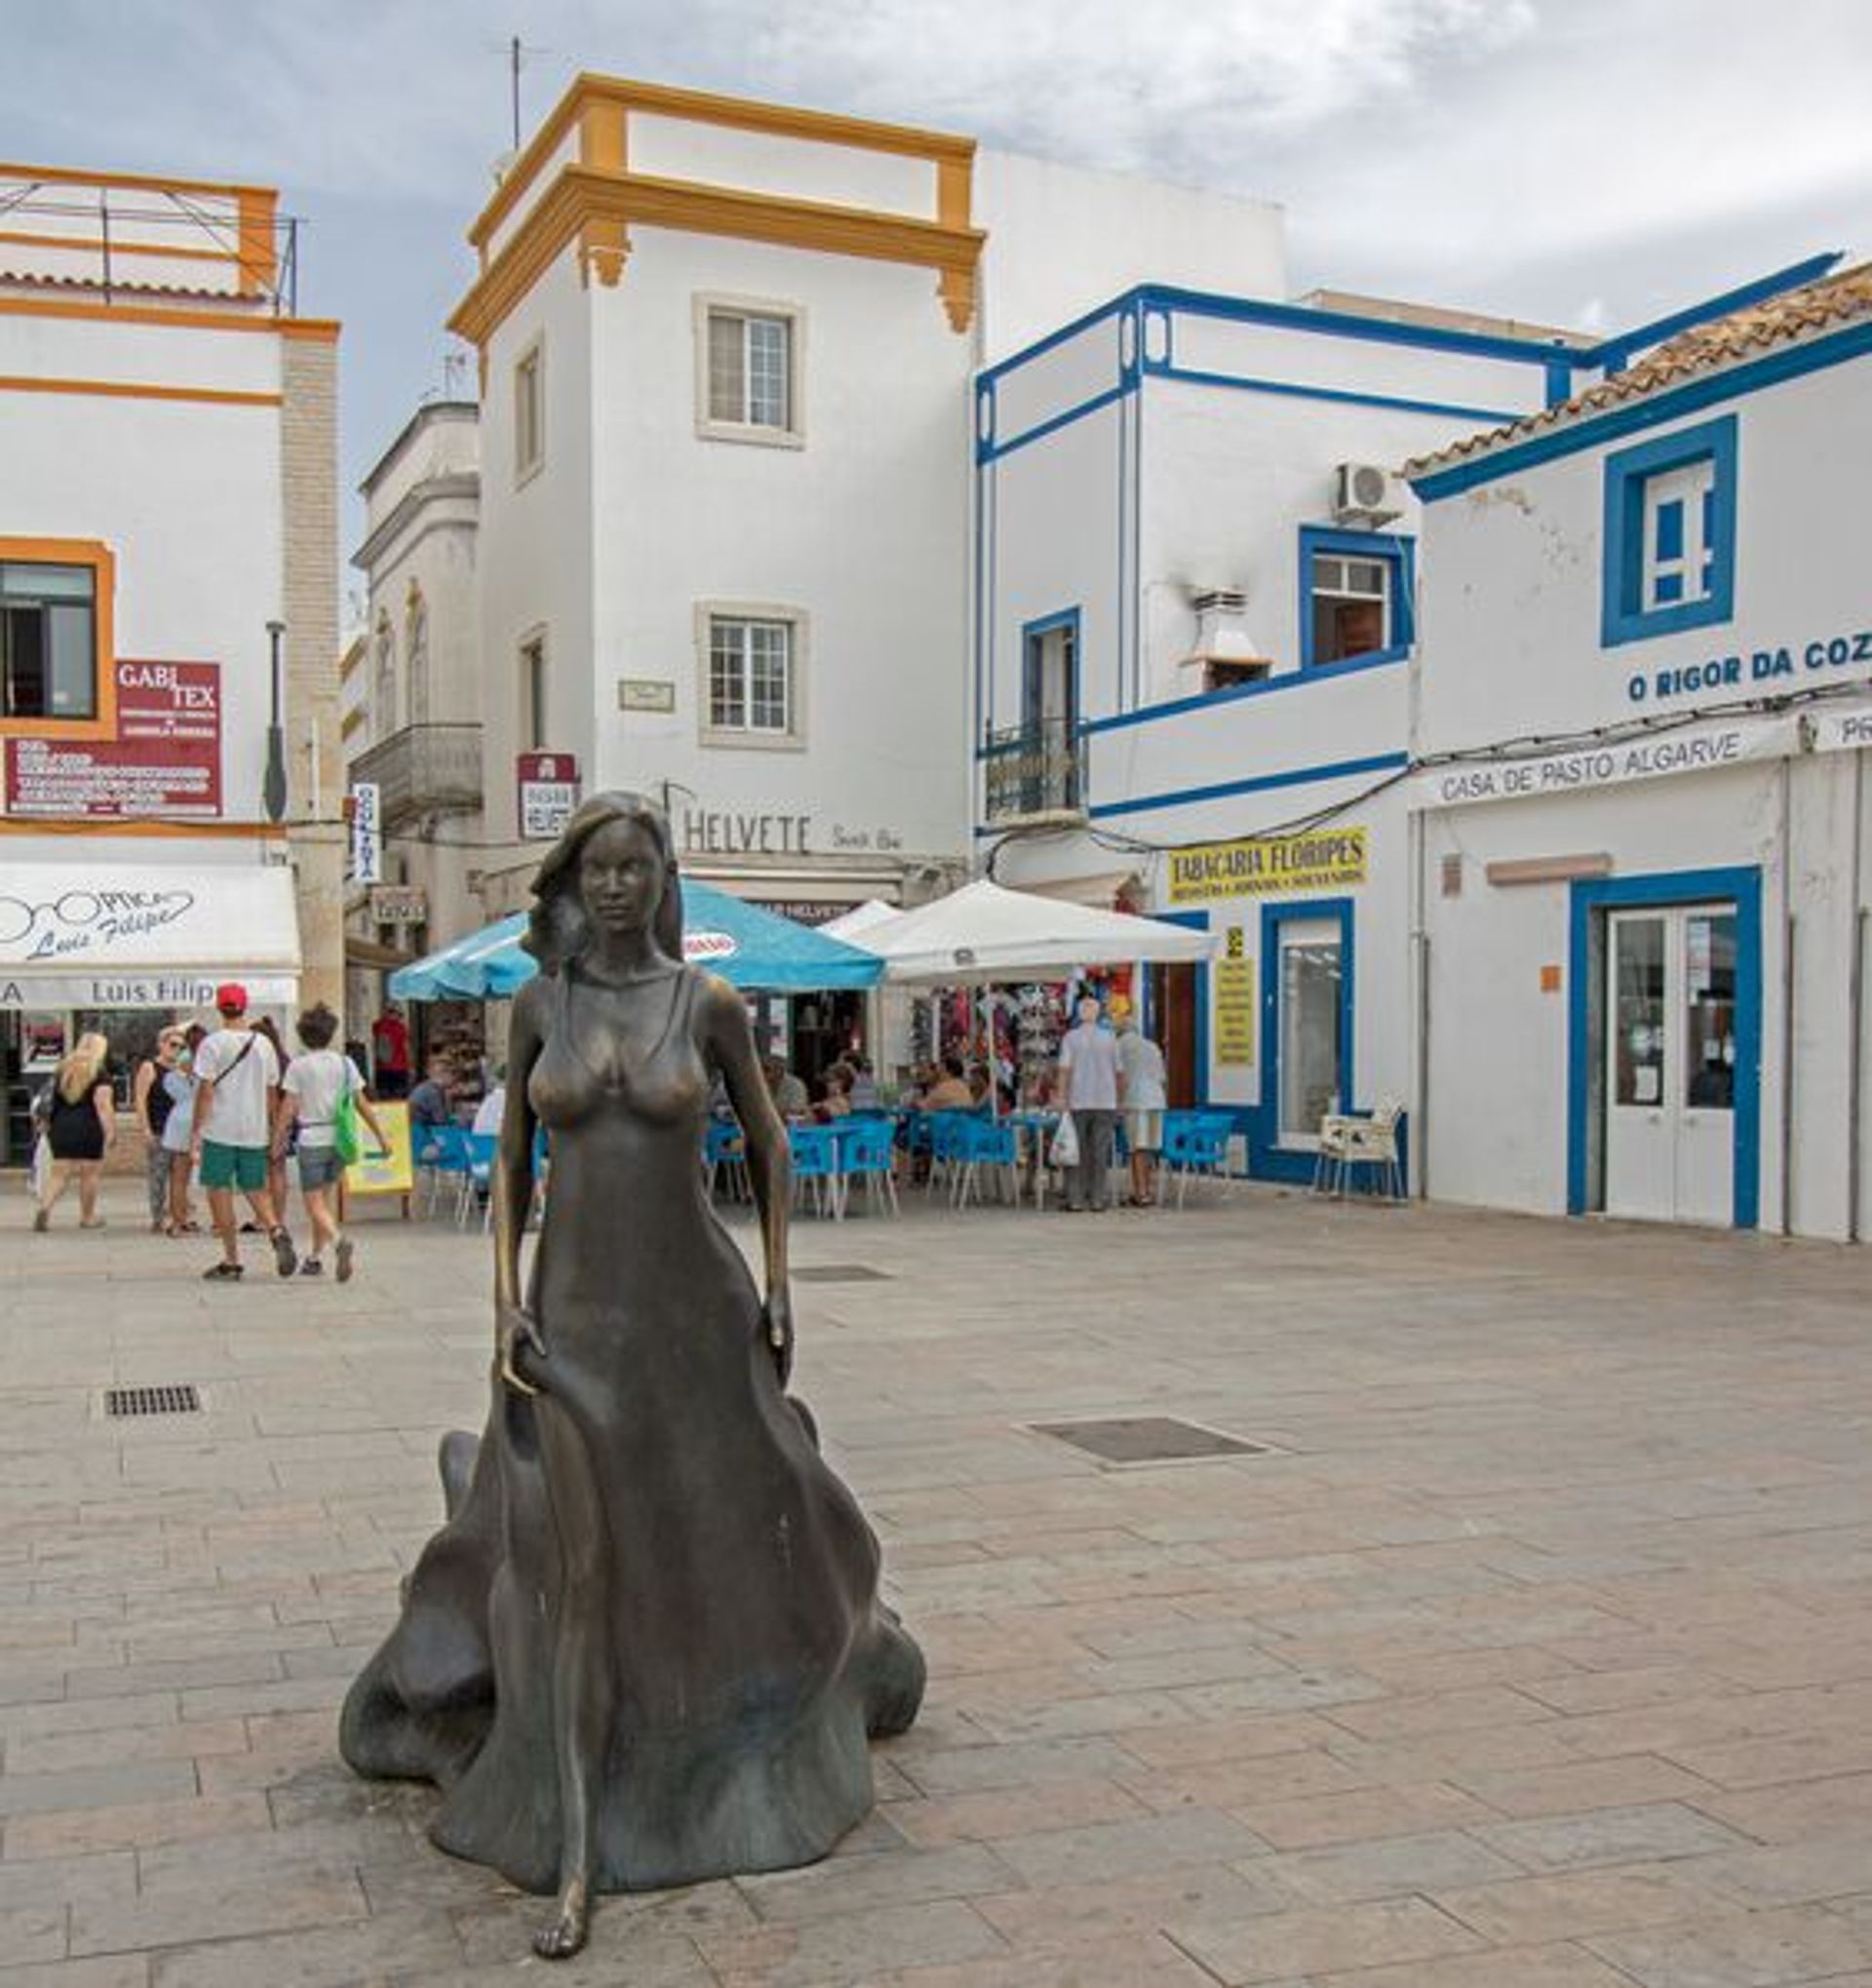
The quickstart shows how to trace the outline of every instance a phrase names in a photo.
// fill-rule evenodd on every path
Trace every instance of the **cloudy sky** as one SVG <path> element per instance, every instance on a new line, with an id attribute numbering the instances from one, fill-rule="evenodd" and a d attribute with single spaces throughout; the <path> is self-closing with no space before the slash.
<path id="1" fill-rule="evenodd" d="M 1596 330 L 1631 324 L 1824 248 L 1872 252 L 1872 15 L 1866 0 L 327 0 L 311 8 L 262 0 L 0 0 L 8 84 L 3 150 L 10 159 L 276 182 L 306 223 L 300 308 L 345 321 L 343 473 L 354 484 L 420 397 L 442 385 L 446 318 L 472 268 L 461 233 L 488 191 L 488 163 L 510 141 L 506 39 L 524 41 L 523 122 L 529 131 L 580 67 L 958 130 L 989 143 L 1269 198 L 1287 208 L 1292 286 L 1367 290 Z"/>

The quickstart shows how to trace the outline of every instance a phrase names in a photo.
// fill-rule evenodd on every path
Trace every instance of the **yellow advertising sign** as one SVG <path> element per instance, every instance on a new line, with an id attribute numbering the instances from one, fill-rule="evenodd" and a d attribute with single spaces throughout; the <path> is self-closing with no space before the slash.
<path id="1" fill-rule="evenodd" d="M 1229 928 L 1227 955 L 1212 966 L 1214 993 L 1214 1062 L 1220 1066 L 1248 1066 L 1254 1064 L 1255 1025 L 1255 961 L 1242 955 L 1239 927 Z"/>
<path id="2" fill-rule="evenodd" d="M 413 1189 L 413 1157 L 408 1103 L 377 1102 L 372 1108 L 388 1143 L 387 1152 L 380 1152 L 369 1125 L 359 1121 L 365 1149 L 360 1159 L 345 1169 L 344 1181 L 349 1195 L 407 1194 Z"/>
<path id="3" fill-rule="evenodd" d="M 1169 852 L 1169 900 L 1176 905 L 1229 898 L 1308 892 L 1361 885 L 1367 880 L 1368 832 L 1364 827 L 1327 827 L 1289 837 L 1256 838 L 1194 846 Z"/>

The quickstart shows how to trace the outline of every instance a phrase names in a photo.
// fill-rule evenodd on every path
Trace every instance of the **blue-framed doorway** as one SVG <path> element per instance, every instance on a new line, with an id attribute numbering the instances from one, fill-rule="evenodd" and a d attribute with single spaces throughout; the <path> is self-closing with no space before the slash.
<path id="1" fill-rule="evenodd" d="M 1250 1169 L 1256 1177 L 1302 1184 L 1311 1183 L 1318 1160 L 1314 1150 L 1280 1144 L 1281 936 L 1283 924 L 1325 920 L 1337 924 L 1340 961 L 1339 1015 L 1339 1111 L 1356 1110 L 1354 1036 L 1355 1003 L 1354 900 L 1342 898 L 1288 900 L 1263 905 L 1261 922 L 1261 1021 L 1260 1101 L 1249 1125 Z"/>
<path id="2" fill-rule="evenodd" d="M 1567 1146 L 1567 1210 L 1574 1216 L 1604 1206 L 1605 1067 L 1603 1021 L 1607 912 L 1637 907 L 1688 907 L 1731 901 L 1736 916 L 1732 1220 L 1736 1228 L 1759 1226 L 1763 1009 L 1761 873 L 1758 865 L 1576 881 L 1571 885 L 1570 921 Z"/>

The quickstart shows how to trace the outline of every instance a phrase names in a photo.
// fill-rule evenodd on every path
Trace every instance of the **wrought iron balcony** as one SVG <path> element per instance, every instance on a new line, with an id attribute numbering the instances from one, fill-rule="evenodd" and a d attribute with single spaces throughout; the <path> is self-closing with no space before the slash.
<path id="1" fill-rule="evenodd" d="M 984 753 L 985 819 L 995 822 L 1066 816 L 1077 819 L 1084 817 L 1085 747 L 1074 723 L 1066 720 L 1048 720 L 989 732 Z"/>
<path id="2" fill-rule="evenodd" d="M 385 827 L 395 827 L 419 815 L 475 812 L 483 807 L 482 727 L 475 723 L 426 723 L 404 727 L 361 754 L 348 770 L 352 783 L 375 783 L 379 790 L 379 813 Z"/>

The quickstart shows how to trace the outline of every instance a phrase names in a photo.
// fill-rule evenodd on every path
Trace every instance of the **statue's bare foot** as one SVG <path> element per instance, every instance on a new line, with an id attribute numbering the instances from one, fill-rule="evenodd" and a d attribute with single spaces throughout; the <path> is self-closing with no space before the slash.
<path id="1" fill-rule="evenodd" d="M 532 1942 L 536 1955 L 549 1960 L 572 1957 L 584 1947 L 589 1932 L 589 1903 L 586 1885 L 582 1880 L 572 1880 L 566 1884 L 560 1897 L 558 1914 L 552 1923 L 535 1933 Z"/>

